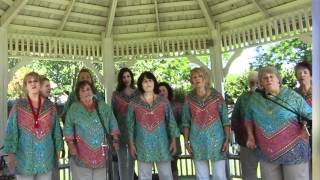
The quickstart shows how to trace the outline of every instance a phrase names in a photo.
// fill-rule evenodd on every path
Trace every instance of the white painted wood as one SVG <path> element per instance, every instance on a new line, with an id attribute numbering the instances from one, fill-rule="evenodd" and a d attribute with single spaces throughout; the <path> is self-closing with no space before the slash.
<path id="1" fill-rule="evenodd" d="M 305 21 L 306 21 L 306 25 L 307 31 L 311 31 L 311 27 L 309 19 L 311 19 L 309 17 L 309 13 L 305 11 L 303 13 Z"/>
<path id="2" fill-rule="evenodd" d="M 8 36 L 7 29 L 2 27 L 0 27 L 0 35 L 1 39 L 0 44 L 0 60 L 1 64 L 0 69 L 0 103 L 0 138 L 0 146 L 2 146 L 4 137 L 6 124 L 7 120 L 7 99 L 8 79 Z"/>
<path id="3" fill-rule="evenodd" d="M 205 68 L 208 72 L 212 71 L 206 66 L 208 65 L 206 65 L 199 59 L 194 55 L 191 55 L 187 56 L 187 57 L 190 63 L 193 63 L 199 66 Z"/>
<path id="4" fill-rule="evenodd" d="M 158 34 L 161 30 L 160 25 L 159 15 L 158 10 L 158 4 L 157 0 L 154 0 L 154 2 L 155 8 L 154 6 L 155 12 L 155 16 L 157 27 Z"/>
<path id="5" fill-rule="evenodd" d="M 27 2 L 29 0 L 16 0 L 9 8 L 1 17 L 0 21 L 1 23 L 1 27 L 5 27 L 8 26 L 15 17 L 20 11 Z"/>
<path id="6" fill-rule="evenodd" d="M 214 27 L 214 21 L 212 17 L 212 13 L 210 8 L 208 6 L 207 1 L 201 0 L 197 0 L 197 1 L 206 20 L 208 26 L 211 31 Z"/>
<path id="7" fill-rule="evenodd" d="M 19 63 L 18 63 L 12 68 L 8 71 L 8 82 L 9 82 L 13 79 L 14 75 L 18 69 L 19 70 L 22 67 L 32 63 L 33 60 L 32 57 L 28 56 L 25 56 L 21 57 L 21 59 Z"/>
<path id="8" fill-rule="evenodd" d="M 58 31 L 58 33 L 62 31 L 67 21 L 74 6 L 75 2 L 75 0 L 71 0 L 71 1 L 68 7 L 67 8 L 62 20 L 60 25 L 59 25 L 57 29 Z"/>
<path id="9" fill-rule="evenodd" d="M 10 6 L 12 6 L 14 2 L 11 0 L 0 0 Z"/>
<path id="10" fill-rule="evenodd" d="M 226 65 L 223 69 L 223 74 L 224 78 L 228 75 L 229 71 L 230 68 L 232 64 L 235 60 L 236 59 L 240 56 L 241 56 L 241 55 L 243 51 L 243 49 L 238 49 L 234 51 L 234 52 L 228 61 Z"/>
<path id="11" fill-rule="evenodd" d="M 211 35 L 214 42 L 214 46 L 212 47 L 210 47 L 210 51 L 211 69 L 211 75 L 213 78 L 214 85 L 215 89 L 221 93 L 224 97 L 224 88 L 223 81 L 224 83 L 223 72 L 222 56 L 221 45 L 221 37 L 220 24 L 218 23 L 215 24 L 216 29 L 213 31 L 211 31 Z"/>
<path id="12" fill-rule="evenodd" d="M 311 1 L 309 0 L 297 0 L 295 1 L 294 1 L 277 6 L 273 8 L 268 9 L 268 12 L 274 16 L 288 13 L 291 14 L 294 12 L 296 12 L 296 9 L 301 9 L 310 8 L 311 6 Z M 257 19 L 262 22 L 264 18 L 265 19 L 264 15 L 263 15 L 259 12 L 247 16 L 235 19 L 230 21 L 224 22 L 221 23 L 221 27 L 223 30 L 240 26 L 244 26 L 242 25 L 245 24 L 249 21 L 254 23 L 258 20 Z M 242 9 L 242 11 L 246 11 L 248 9 Z M 223 16 L 223 12 L 221 15 L 221 18 L 225 17 Z M 236 12 L 238 13 L 233 13 L 235 14 L 240 13 L 242 12 Z M 215 15 L 216 19 L 219 19 L 216 17 Z"/>
<path id="13" fill-rule="evenodd" d="M 269 17 L 271 17 L 271 14 L 261 5 L 259 0 L 252 0 L 254 4 L 255 4 L 258 9 L 258 10 L 264 14 L 264 16 Z"/>
<path id="14" fill-rule="evenodd" d="M 102 49 L 103 69 L 103 76 L 104 80 L 103 82 L 106 92 L 106 96 L 105 96 L 108 103 L 111 104 L 111 101 L 112 93 L 115 89 L 116 81 L 115 70 L 113 44 L 113 39 L 108 37 L 102 40 Z"/>
<path id="15" fill-rule="evenodd" d="M 111 3 L 110 7 L 111 5 L 111 7 L 108 14 L 106 26 L 106 37 L 111 37 L 113 24 L 115 14 L 116 10 L 117 4 L 118 1 L 116 0 L 112 0 Z"/>
<path id="16" fill-rule="evenodd" d="M 103 76 L 96 68 L 93 64 L 94 63 L 84 60 L 82 61 L 84 65 L 92 71 L 97 77 L 100 83 L 102 84 L 104 83 L 104 79 Z"/>

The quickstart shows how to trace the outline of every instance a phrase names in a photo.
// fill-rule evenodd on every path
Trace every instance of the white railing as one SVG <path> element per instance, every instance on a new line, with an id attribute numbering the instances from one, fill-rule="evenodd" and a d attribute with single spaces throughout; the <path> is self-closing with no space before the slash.
<path id="1" fill-rule="evenodd" d="M 295 35 L 304 33 L 311 32 L 312 28 L 311 23 L 311 9 L 307 9 L 303 10 L 300 10 L 294 13 L 286 14 L 279 16 L 270 18 L 267 20 L 261 21 L 253 25 L 249 25 L 226 31 L 221 32 L 222 40 L 222 51 L 232 51 L 236 49 L 253 46 L 269 42 L 280 40 L 285 38 L 292 37 Z"/>

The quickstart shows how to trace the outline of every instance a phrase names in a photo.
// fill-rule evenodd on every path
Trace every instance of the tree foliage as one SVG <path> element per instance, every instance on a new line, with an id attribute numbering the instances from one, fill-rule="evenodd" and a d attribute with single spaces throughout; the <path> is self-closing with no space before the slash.
<path id="1" fill-rule="evenodd" d="M 254 61 L 250 63 L 250 70 L 257 70 L 262 67 L 269 65 L 276 67 L 279 71 L 283 79 L 283 85 L 290 87 L 296 87 L 296 80 L 294 76 L 294 67 L 299 61 L 305 60 L 311 62 L 311 56 L 312 58 L 311 50 L 311 46 L 306 44 L 298 39 L 291 39 L 289 40 L 285 40 L 275 44 L 268 48 L 262 46 L 258 46 L 256 49 L 258 55 Z"/>

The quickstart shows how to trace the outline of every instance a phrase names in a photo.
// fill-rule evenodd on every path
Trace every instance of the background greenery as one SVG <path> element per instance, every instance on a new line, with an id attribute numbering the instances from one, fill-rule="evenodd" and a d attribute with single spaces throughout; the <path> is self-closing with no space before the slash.
<path id="1" fill-rule="evenodd" d="M 311 47 L 308 45 L 297 39 L 291 39 L 265 46 L 258 46 L 256 50 L 258 54 L 253 62 L 250 63 L 250 70 L 257 70 L 261 67 L 268 65 L 272 65 L 279 69 L 282 76 L 284 85 L 290 87 L 296 86 L 296 80 L 294 74 L 294 67 L 296 63 L 302 60 L 306 60 L 311 62 Z M 72 62 L 50 61 L 41 60 L 43 61 L 34 61 L 33 63 L 18 69 L 8 87 L 8 95 L 9 99 L 14 99 L 22 95 L 23 95 L 22 80 L 25 74 L 31 71 L 35 71 L 48 77 L 48 78 L 57 85 L 52 91 L 53 96 L 58 96 L 62 94 L 66 91 L 72 91 L 76 77 L 80 69 L 84 66 L 82 62 Z M 135 81 L 143 71 L 150 71 L 154 73 L 159 82 L 164 81 L 169 83 L 175 90 L 177 100 L 182 101 L 185 93 L 191 89 L 189 79 L 191 69 L 195 65 L 190 64 L 188 59 L 184 57 L 179 58 L 173 58 L 150 60 L 144 60 L 138 61 L 130 68 L 134 71 Z M 248 72 L 247 72 L 242 75 L 228 75 L 225 79 L 225 90 L 229 103 L 235 102 L 236 98 L 247 89 L 246 77 Z M 197 57 L 206 65 L 210 66 L 209 56 L 201 56 Z M 225 62 L 231 57 L 232 53 L 226 53 L 222 55 Z M 104 86 L 97 80 L 97 88 L 102 91 Z M 97 69 L 102 73 L 102 64 L 94 64 Z M 18 62 L 15 60 L 11 60 L 8 66 L 12 67 Z M 116 64 L 117 71 L 121 68 L 121 64 Z"/>

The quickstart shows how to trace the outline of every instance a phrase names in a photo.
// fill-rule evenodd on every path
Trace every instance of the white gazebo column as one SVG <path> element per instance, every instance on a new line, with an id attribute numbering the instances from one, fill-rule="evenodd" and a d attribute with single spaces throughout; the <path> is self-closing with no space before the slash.
<path id="1" fill-rule="evenodd" d="M 4 145 L 3 144 L 4 134 L 7 118 L 7 99 L 8 79 L 8 38 L 7 29 L 2 27 L 0 27 L 0 35 L 1 39 L 0 44 L 0 90 L 0 146 Z"/>
<path id="2" fill-rule="evenodd" d="M 317 180 L 320 176 L 320 172 L 318 169 L 320 166 L 320 142 L 319 144 L 320 136 L 319 132 L 320 130 L 320 90 L 319 92 L 320 86 L 320 51 L 319 53 L 320 45 L 320 40 L 319 42 L 320 36 L 320 25 L 319 27 L 320 21 L 320 1 L 318 0 L 313 0 L 312 9 L 312 25 L 313 23 L 312 32 L 312 47 L 313 51 L 312 54 L 313 62 L 312 66 L 313 70 L 312 81 L 312 94 L 313 102 L 312 106 L 313 110 L 312 119 L 312 130 L 313 140 L 312 163 L 313 169 L 312 174 L 313 180 Z"/>
<path id="3" fill-rule="evenodd" d="M 224 85 L 223 87 L 224 82 L 222 58 L 221 43 L 221 39 L 220 24 L 218 23 L 215 24 L 215 29 L 211 31 L 211 36 L 213 40 L 213 46 L 212 46 L 208 49 L 210 50 L 211 70 L 211 75 L 213 79 L 215 89 L 217 90 L 224 95 Z"/>
<path id="4" fill-rule="evenodd" d="M 114 88 L 116 83 L 115 80 L 115 70 L 114 55 L 113 40 L 111 37 L 107 37 L 102 39 L 102 49 L 103 69 L 103 82 L 105 89 L 105 96 L 108 103 L 110 104 L 111 102 L 112 92 L 116 89 Z"/>

